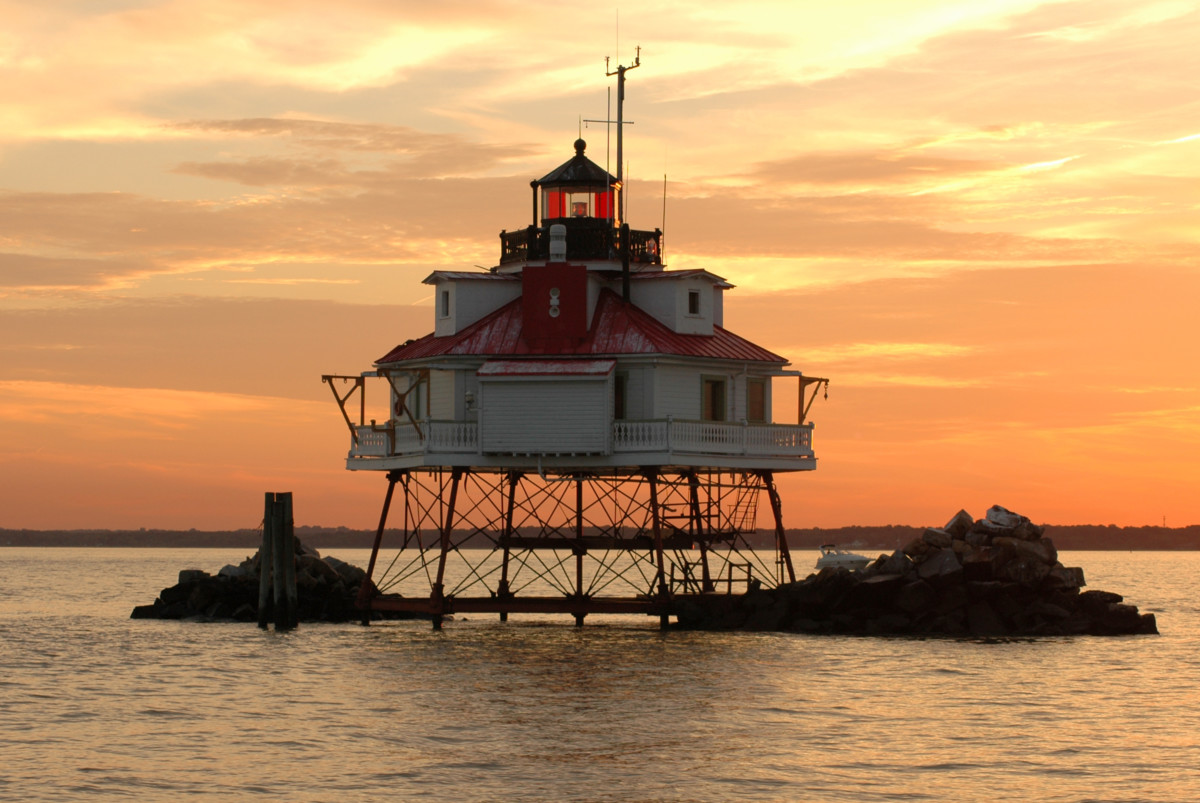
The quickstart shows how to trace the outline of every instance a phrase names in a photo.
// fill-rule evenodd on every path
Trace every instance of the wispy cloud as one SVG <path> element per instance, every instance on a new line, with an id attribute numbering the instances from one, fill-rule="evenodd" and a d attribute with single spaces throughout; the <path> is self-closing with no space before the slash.
<path id="1" fill-rule="evenodd" d="M 1019 170 L 1026 171 L 1038 171 L 1055 169 L 1080 158 L 1079 156 L 1070 156 L 1063 158 L 1033 163 L 1020 166 Z"/>
<path id="2" fill-rule="evenodd" d="M 288 399 L 206 391 L 188 391 L 157 388 L 134 388 L 18 380 L 0 380 L 0 416 L 10 422 L 23 422 L 29 424 L 50 424 L 78 414 L 81 402 L 85 400 L 88 418 L 94 421 L 126 421 L 145 427 L 148 432 L 194 427 L 203 421 L 217 417 L 270 413 L 288 418 L 297 423 L 312 420 L 326 411 L 322 405 Z M 105 437 L 106 426 L 96 426 L 97 436 Z"/>
<path id="3" fill-rule="evenodd" d="M 823 363 L 869 360 L 899 360 L 932 359 L 976 355 L 981 351 L 980 347 L 950 343 L 877 342 L 870 343 L 851 343 L 830 345 L 816 348 L 806 347 L 801 344 L 795 344 L 789 351 L 793 353 L 804 354 L 805 359 Z"/>

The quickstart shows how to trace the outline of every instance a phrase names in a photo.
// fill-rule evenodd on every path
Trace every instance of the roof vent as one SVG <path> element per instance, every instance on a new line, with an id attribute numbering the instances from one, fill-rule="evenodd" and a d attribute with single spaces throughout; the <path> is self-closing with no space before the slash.
<path id="1" fill-rule="evenodd" d="M 567 253 L 566 232 L 566 226 L 562 224 L 555 224 L 550 227 L 549 262 L 565 262 Z"/>

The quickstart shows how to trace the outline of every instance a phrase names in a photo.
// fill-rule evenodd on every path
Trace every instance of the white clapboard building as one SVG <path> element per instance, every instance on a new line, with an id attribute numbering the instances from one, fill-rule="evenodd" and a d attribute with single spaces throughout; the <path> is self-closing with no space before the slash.
<path id="1" fill-rule="evenodd" d="M 808 408 L 824 380 L 789 370 L 787 359 L 724 328 L 725 293 L 734 287 L 715 271 L 665 269 L 662 231 L 632 229 L 620 219 L 620 181 L 587 157 L 581 138 L 571 159 L 532 184 L 533 220 L 524 228 L 502 232 L 498 265 L 486 271 L 436 271 L 424 280 L 433 290 L 429 335 L 397 345 L 360 376 L 326 376 L 350 430 L 349 470 L 385 470 L 390 481 L 375 547 L 379 553 L 393 492 L 399 483 L 405 498 L 403 550 L 412 550 L 433 581 L 428 596 L 383 592 L 359 600 L 365 608 L 429 613 L 437 624 L 449 612 L 573 612 L 578 622 L 592 612 L 645 612 L 667 617 L 676 596 L 794 578 L 786 546 L 773 474 L 816 468 Z M 533 564 L 520 557 L 538 550 L 569 550 L 571 558 L 539 565 L 568 566 L 560 595 L 522 596 L 513 591 L 515 579 Z M 737 558 L 740 543 L 756 529 L 758 491 L 769 493 L 776 530 L 776 564 L 755 569 Z M 449 589 L 447 560 L 480 543 L 491 547 L 503 571 L 466 570 L 470 584 Z M 607 572 L 616 562 L 600 556 L 617 549 L 650 571 L 585 583 L 585 560 L 599 561 Z M 774 382 L 798 382 L 798 403 L 785 424 L 775 421 Z M 367 420 L 366 387 L 379 384 L 390 395 L 387 420 Z"/>
<path id="2" fill-rule="evenodd" d="M 430 335 L 397 346 L 377 361 L 375 373 L 390 380 L 392 399 L 390 420 L 356 424 L 347 465 L 350 469 L 389 469 L 443 466 L 567 469 L 654 465 L 789 470 L 813 469 L 812 426 L 793 410 L 791 423 L 773 423 L 772 380 L 801 374 L 787 370 L 787 360 L 723 328 L 724 295 L 733 285 L 708 270 L 666 271 L 661 258 L 662 232 L 632 230 L 613 221 L 614 178 L 587 157 L 580 139 L 573 158 L 534 184 L 541 211 L 537 224 L 502 234 L 501 262 L 489 271 L 437 271 L 424 280 L 434 289 Z"/>

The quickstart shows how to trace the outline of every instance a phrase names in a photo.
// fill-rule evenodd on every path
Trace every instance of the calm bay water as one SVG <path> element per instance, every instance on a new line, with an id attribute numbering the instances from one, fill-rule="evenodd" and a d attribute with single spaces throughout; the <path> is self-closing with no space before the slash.
<path id="1" fill-rule="evenodd" d="M 1084 637 L 1003 642 L 658 632 L 656 618 L 601 618 L 577 630 L 568 617 L 500 622 L 489 616 L 449 622 L 440 634 L 421 622 L 306 626 L 282 635 L 247 625 L 129 620 L 131 607 L 148 602 L 185 567 L 215 570 L 246 555 L 220 550 L 42 549 L 0 548 L 0 751 L 0 800 L 135 799 L 651 801 L 878 801 L 911 800 L 1182 801 L 1200 799 L 1200 606 L 1194 591 L 1200 553 L 1063 553 L 1064 564 L 1084 567 L 1090 587 L 1113 591 L 1157 617 L 1162 635 L 1107 639 Z M 335 556 L 365 566 L 367 553 L 344 549 Z"/>

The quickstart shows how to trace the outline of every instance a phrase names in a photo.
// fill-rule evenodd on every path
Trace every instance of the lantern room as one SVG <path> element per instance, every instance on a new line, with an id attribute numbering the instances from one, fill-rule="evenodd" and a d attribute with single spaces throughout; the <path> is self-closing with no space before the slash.
<path id="1" fill-rule="evenodd" d="M 501 254 L 497 271 L 503 273 L 520 272 L 529 262 L 542 262 L 550 259 L 550 230 L 552 226 L 565 226 L 566 259 L 586 263 L 591 270 L 620 268 L 623 259 L 627 257 L 630 271 L 662 270 L 662 232 L 632 230 L 622 226 L 621 197 L 622 186 L 620 181 L 585 155 L 586 143 L 582 138 L 574 142 L 575 156 L 540 179 L 531 181 L 533 214 L 531 225 L 521 229 L 501 232 Z"/>
<path id="2" fill-rule="evenodd" d="M 586 143 L 583 139 L 577 139 L 574 144 L 576 153 L 574 157 L 547 175 L 535 182 L 535 191 L 540 190 L 541 200 L 541 225 L 545 226 L 568 219 L 588 219 L 604 221 L 613 226 L 617 221 L 615 198 L 620 186 L 616 178 L 587 158 L 584 154 Z"/>

